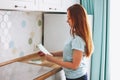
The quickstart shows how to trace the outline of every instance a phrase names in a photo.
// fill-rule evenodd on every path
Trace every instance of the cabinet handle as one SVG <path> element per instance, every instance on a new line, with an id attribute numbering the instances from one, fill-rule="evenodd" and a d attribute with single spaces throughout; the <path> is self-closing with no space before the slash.
<path id="1" fill-rule="evenodd" d="M 49 8 L 49 10 L 58 10 L 55 8 Z"/>
<path id="2" fill-rule="evenodd" d="M 17 8 L 21 7 L 22 8 L 28 8 L 25 6 L 20 6 L 16 5 L 13 7 Z"/>

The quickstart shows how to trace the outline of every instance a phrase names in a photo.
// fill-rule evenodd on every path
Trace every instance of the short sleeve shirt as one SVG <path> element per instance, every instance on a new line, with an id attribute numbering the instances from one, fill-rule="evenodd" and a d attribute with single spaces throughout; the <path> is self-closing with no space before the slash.
<path id="1" fill-rule="evenodd" d="M 74 70 L 66 68 L 63 68 L 65 72 L 66 77 L 72 79 L 78 78 L 86 74 L 86 57 L 84 56 L 85 54 L 85 44 L 84 40 L 80 37 L 78 36 L 74 36 L 76 37 L 73 37 L 70 41 L 66 43 L 63 51 L 63 60 L 67 62 L 72 62 L 72 58 L 73 52 L 74 49 L 79 50 L 83 52 L 83 57 L 81 63 L 78 68 L 79 69 Z"/>

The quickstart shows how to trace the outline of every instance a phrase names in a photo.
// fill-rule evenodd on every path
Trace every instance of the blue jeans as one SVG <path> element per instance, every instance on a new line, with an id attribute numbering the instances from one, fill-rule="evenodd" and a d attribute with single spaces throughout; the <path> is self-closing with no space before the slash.
<path id="1" fill-rule="evenodd" d="M 74 79 L 70 79 L 66 78 L 66 80 L 89 80 L 87 78 L 87 74 L 83 75 L 82 77 Z"/>

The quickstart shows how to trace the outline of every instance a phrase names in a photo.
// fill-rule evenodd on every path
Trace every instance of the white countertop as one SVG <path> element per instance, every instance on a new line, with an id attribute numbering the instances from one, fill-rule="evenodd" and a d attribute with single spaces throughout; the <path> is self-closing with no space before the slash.
<path id="1" fill-rule="evenodd" d="M 43 66 L 39 66 L 26 63 L 19 62 L 15 62 L 13 63 L 0 67 L 0 80 L 32 80 L 46 73 L 51 71 L 52 70 L 54 69 L 52 68 Z"/>

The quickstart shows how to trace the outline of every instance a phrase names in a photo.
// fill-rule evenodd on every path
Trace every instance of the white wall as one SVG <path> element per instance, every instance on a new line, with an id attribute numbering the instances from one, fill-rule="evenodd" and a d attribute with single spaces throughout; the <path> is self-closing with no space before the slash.
<path id="1" fill-rule="evenodd" d="M 120 6 L 120 1 L 118 0 L 110 0 L 110 74 L 111 80 L 120 80 L 119 74 L 120 70 L 120 61 L 119 63 L 120 59 L 120 55 L 119 57 L 120 51 L 120 46 L 119 48 L 120 44 L 120 35 L 119 37 L 120 31 L 120 19 L 119 21 L 120 17 L 120 8 L 119 10 Z"/>

